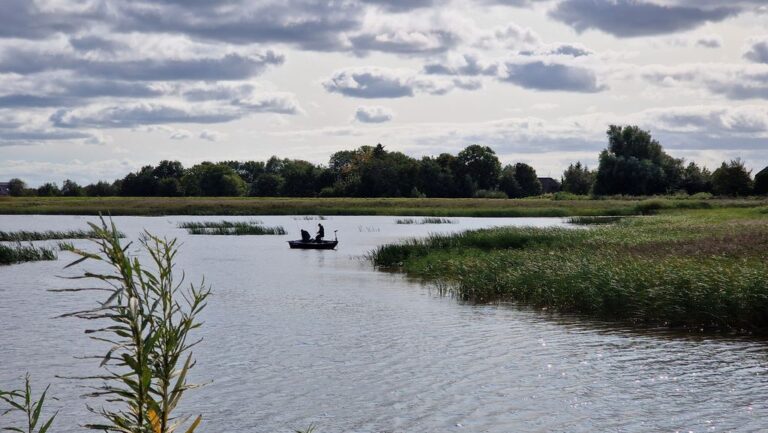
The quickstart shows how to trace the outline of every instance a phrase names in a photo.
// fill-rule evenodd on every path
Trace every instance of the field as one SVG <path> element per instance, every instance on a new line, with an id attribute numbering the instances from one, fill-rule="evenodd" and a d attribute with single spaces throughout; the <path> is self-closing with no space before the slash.
<path id="1" fill-rule="evenodd" d="M 306 198 L 186 197 L 175 198 L 157 197 L 0 197 L 0 214 L 40 214 L 95 215 L 99 214 L 155 216 L 164 215 L 376 215 L 423 216 L 530 217 L 550 217 L 642 214 L 665 208 L 755 207 L 767 202 L 753 199 L 714 199 L 672 198 L 656 199 L 626 198 L 591 200 L 559 200 L 551 197 L 509 200 L 503 199 L 462 199 L 358 198 Z"/>
<path id="2" fill-rule="evenodd" d="M 552 311 L 580 314 L 648 326 L 663 326 L 768 333 L 768 207 L 756 208 L 729 208 L 694 210 L 663 210 L 653 217 L 629 217 L 606 224 L 589 224 L 577 229 L 500 228 L 467 232 L 455 235 L 436 235 L 429 238 L 380 247 L 370 255 L 376 265 L 405 271 L 410 275 L 434 282 L 445 292 L 465 301 L 480 303 L 508 301 Z"/>

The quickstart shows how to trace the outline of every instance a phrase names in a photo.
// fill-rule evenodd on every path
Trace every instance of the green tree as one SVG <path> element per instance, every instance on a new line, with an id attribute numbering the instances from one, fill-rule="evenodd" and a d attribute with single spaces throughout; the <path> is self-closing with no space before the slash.
<path id="1" fill-rule="evenodd" d="M 611 125 L 607 132 L 609 143 L 609 147 L 600 154 L 599 163 L 594 185 L 594 193 L 598 195 L 624 194 L 635 195 L 646 195 L 662 193 L 676 189 L 682 169 L 682 160 L 672 158 L 664 152 L 661 145 L 653 139 L 650 133 L 635 126 L 628 126 L 624 127 Z"/>
<path id="2" fill-rule="evenodd" d="M 507 165 L 502 170 L 499 182 L 499 190 L 505 193 L 510 198 L 516 198 L 523 197 L 523 191 L 517 180 L 515 167 L 511 165 Z"/>
<path id="3" fill-rule="evenodd" d="M 754 184 L 754 193 L 758 195 L 768 195 L 768 166 L 755 175 Z"/>
<path id="4" fill-rule="evenodd" d="M 570 164 L 568 168 L 564 172 L 561 181 L 563 191 L 579 195 L 586 195 L 590 193 L 595 177 L 595 173 L 589 169 L 586 165 L 582 165 L 580 161 L 574 164 Z"/>
<path id="5" fill-rule="evenodd" d="M 92 184 L 87 185 L 84 189 L 85 195 L 93 197 L 102 197 L 113 196 L 115 195 L 115 191 L 113 187 L 109 182 L 100 181 L 98 183 Z"/>
<path id="6" fill-rule="evenodd" d="M 520 187 L 523 197 L 542 195 L 542 186 L 539 180 L 535 169 L 529 165 L 524 163 L 518 163 L 514 165 L 515 178 Z"/>
<path id="7" fill-rule="evenodd" d="M 255 182 L 251 184 L 251 188 L 249 192 L 249 196 L 270 197 L 279 195 L 283 182 L 282 177 L 276 174 L 270 173 L 264 173 L 257 178 Z"/>
<path id="8" fill-rule="evenodd" d="M 42 185 L 37 189 L 38 196 L 45 197 L 52 197 L 61 195 L 61 191 L 57 185 L 49 182 Z"/>
<path id="9" fill-rule="evenodd" d="M 184 168 L 180 161 L 163 160 L 153 169 L 151 173 L 153 177 L 157 179 L 172 178 L 179 179 L 183 176 L 184 172 Z"/>
<path id="10" fill-rule="evenodd" d="M 67 197 L 77 197 L 84 196 L 85 192 L 83 188 L 78 184 L 74 181 L 67 179 L 63 183 L 61 190 L 61 195 Z"/>
<path id="11" fill-rule="evenodd" d="M 712 174 L 705 168 L 701 168 L 693 162 L 690 162 L 683 170 L 679 186 L 689 194 L 694 194 L 702 192 L 712 192 Z"/>
<path id="12" fill-rule="evenodd" d="M 496 189 L 501 171 L 501 164 L 495 153 L 490 147 L 477 145 L 470 145 L 457 154 L 456 158 L 457 166 L 457 175 L 460 177 L 468 175 L 477 186 L 477 188 L 489 190 Z"/>
<path id="13" fill-rule="evenodd" d="M 9 181 L 9 194 L 12 196 L 20 196 L 24 195 L 27 187 L 25 182 L 18 178 L 14 178 Z"/>
<path id="14" fill-rule="evenodd" d="M 752 181 L 750 173 L 746 168 L 743 162 L 738 158 L 727 163 L 723 162 L 721 166 L 712 174 L 712 181 L 714 193 L 719 195 L 734 196 L 745 196 L 750 194 L 752 190 Z"/>
<path id="15" fill-rule="evenodd" d="M 163 197 L 172 197 L 183 196 L 184 192 L 180 180 L 175 177 L 164 177 L 159 180 L 157 184 L 156 195 Z"/>
<path id="16" fill-rule="evenodd" d="M 187 170 L 181 182 L 185 192 L 189 195 L 200 196 L 239 196 L 244 195 L 247 190 L 247 185 L 231 167 L 221 164 L 214 164 L 210 162 L 203 162 Z"/>

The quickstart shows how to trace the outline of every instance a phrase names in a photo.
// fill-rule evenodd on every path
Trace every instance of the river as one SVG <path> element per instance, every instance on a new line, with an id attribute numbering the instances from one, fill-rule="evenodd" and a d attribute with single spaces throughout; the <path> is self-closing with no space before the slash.
<path id="1" fill-rule="evenodd" d="M 765 340 L 638 330 L 506 305 L 466 305 L 444 297 L 402 275 L 377 271 L 360 257 L 377 245 L 413 236 L 499 225 L 564 226 L 561 219 L 533 218 L 509 219 L 455 218 L 457 224 L 397 225 L 393 216 L 330 217 L 323 221 L 297 219 L 289 216 L 225 217 L 229 220 L 261 220 L 267 225 L 283 225 L 290 236 L 192 236 L 177 227 L 179 221 L 221 220 L 215 217 L 115 217 L 116 224 L 133 241 L 143 229 L 183 241 L 177 267 L 186 271 L 187 281 L 197 282 L 203 276 L 214 289 L 199 334 L 205 341 L 194 350 L 198 362 L 192 379 L 209 384 L 188 394 L 182 410 L 205 416 L 199 432 L 225 433 L 288 432 L 316 423 L 318 433 L 341 432 L 749 432 L 768 431 L 768 345 Z M 93 306 L 98 298 L 93 295 L 52 293 L 46 290 L 73 285 L 58 277 L 76 274 L 62 267 L 75 256 L 60 252 L 58 261 L 0 266 L 0 389 L 16 385 L 27 370 L 38 389 L 49 383 L 60 412 L 53 431 L 61 433 L 84 431 L 77 425 L 98 420 L 85 410 L 84 389 L 75 381 L 56 377 L 98 374 L 98 361 L 77 358 L 106 352 L 106 347 L 83 334 L 86 324 L 74 319 L 54 319 L 57 315 Z M 0 230 L 80 229 L 96 218 L 71 216 L 0 216 Z M 337 251 L 289 250 L 285 241 L 297 237 L 299 226 L 313 232 L 321 221 L 331 238 L 336 229 L 341 243 Z M 74 241 L 80 247 L 89 241 Z"/>

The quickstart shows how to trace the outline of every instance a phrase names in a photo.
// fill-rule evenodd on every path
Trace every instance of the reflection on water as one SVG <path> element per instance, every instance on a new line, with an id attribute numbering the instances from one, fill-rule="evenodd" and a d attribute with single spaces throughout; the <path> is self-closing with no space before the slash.
<path id="1" fill-rule="evenodd" d="M 203 276 L 215 288 L 200 331 L 206 340 L 197 350 L 196 380 L 214 380 L 209 386 L 190 394 L 184 410 L 205 414 L 204 432 L 285 432 L 316 422 L 321 432 L 539 432 L 764 431 L 768 392 L 766 343 L 758 340 L 703 337 L 683 338 L 673 334 L 640 332 L 509 306 L 471 306 L 438 296 L 399 274 L 377 272 L 358 258 L 377 245 L 404 237 L 504 224 L 562 225 L 559 219 L 459 219 L 459 225 L 395 225 L 395 217 L 331 217 L 323 222 L 327 233 L 339 229 L 340 248 L 336 251 L 290 251 L 285 242 L 290 236 L 190 236 L 175 227 L 179 220 L 208 220 L 200 217 L 116 218 L 119 228 L 134 240 L 144 227 L 154 233 L 182 238 L 183 244 L 178 263 L 192 282 Z M 93 374 L 97 363 L 76 357 L 105 351 L 82 334 L 84 323 L 51 317 L 94 304 L 91 295 L 67 295 L 45 292 L 69 283 L 54 276 L 72 274 L 61 268 L 72 257 L 63 254 L 59 261 L 0 267 L 0 387 L 12 385 L 27 370 L 38 384 L 51 383 L 58 398 L 83 394 L 76 384 L 53 376 Z M 0 216 L 2 230 L 83 228 L 87 217 Z M 62 398 L 56 432 L 73 433 L 88 418 L 81 398 Z M 297 238 L 299 226 L 312 231 L 317 222 L 294 220 L 290 217 L 258 217 L 268 225 L 282 225 Z"/>

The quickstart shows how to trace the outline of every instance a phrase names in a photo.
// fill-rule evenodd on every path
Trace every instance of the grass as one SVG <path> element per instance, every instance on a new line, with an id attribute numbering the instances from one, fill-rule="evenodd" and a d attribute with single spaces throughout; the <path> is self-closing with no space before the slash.
<path id="1" fill-rule="evenodd" d="M 16 245 L 8 245 L 0 244 L 0 265 L 6 265 L 25 262 L 49 260 L 56 260 L 57 258 L 56 254 L 52 249 L 43 247 L 36 247 L 32 245 L 25 246 L 18 242 Z"/>
<path id="2" fill-rule="evenodd" d="M 658 216 L 627 219 L 585 230 L 554 228 L 501 228 L 473 231 L 452 235 L 434 235 L 424 239 L 383 246 L 371 253 L 371 258 L 377 266 L 398 268 L 414 276 L 437 282 L 450 294 L 462 300 L 479 303 L 509 301 L 553 311 L 579 314 L 643 325 L 716 329 L 768 333 L 768 217 L 757 209 L 724 209 L 667 211 Z"/>
<path id="3" fill-rule="evenodd" d="M 439 217 L 425 217 L 420 219 L 412 218 L 405 218 L 396 220 L 396 224 L 454 224 L 458 222 L 451 219 Z"/>
<path id="4" fill-rule="evenodd" d="M 281 226 L 270 227 L 261 225 L 261 222 L 257 221 L 240 222 L 222 221 L 210 222 L 183 222 L 179 224 L 179 228 L 185 228 L 189 234 L 196 235 L 286 235 L 285 229 Z"/>
<path id="5" fill-rule="evenodd" d="M 11 242 L 34 241 L 72 239 L 91 239 L 96 236 L 94 232 L 90 230 L 51 231 L 38 232 L 34 231 L 22 231 L 10 232 L 0 231 L 0 241 Z M 121 238 L 125 236 L 120 233 Z"/>
<path id="6" fill-rule="evenodd" d="M 764 199 L 700 199 L 671 197 L 651 199 L 621 197 L 601 199 L 558 199 L 553 195 L 543 197 L 507 200 L 466 198 L 451 199 L 431 198 L 270 198 L 246 197 L 0 197 L 0 214 L 52 214 L 97 215 L 101 212 L 113 215 L 352 215 L 435 216 L 446 217 L 558 217 L 581 216 L 630 215 L 648 214 L 671 208 L 764 207 L 768 202 Z"/>

